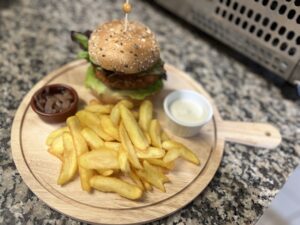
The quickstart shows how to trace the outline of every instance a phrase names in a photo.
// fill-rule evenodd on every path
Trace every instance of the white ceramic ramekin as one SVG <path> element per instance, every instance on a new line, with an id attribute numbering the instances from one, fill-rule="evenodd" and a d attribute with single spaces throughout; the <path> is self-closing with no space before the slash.
<path id="1" fill-rule="evenodd" d="M 190 90 L 178 90 L 169 94 L 164 100 L 164 110 L 168 118 L 168 127 L 175 135 L 183 137 L 190 137 L 195 135 L 199 132 L 201 127 L 208 123 L 211 119 L 213 115 L 213 110 L 211 105 L 207 99 L 202 95 L 194 91 Z M 184 122 L 175 118 L 170 109 L 171 104 L 178 99 L 185 99 L 194 101 L 197 104 L 204 110 L 204 117 L 200 120 L 202 121 L 188 122 Z"/>

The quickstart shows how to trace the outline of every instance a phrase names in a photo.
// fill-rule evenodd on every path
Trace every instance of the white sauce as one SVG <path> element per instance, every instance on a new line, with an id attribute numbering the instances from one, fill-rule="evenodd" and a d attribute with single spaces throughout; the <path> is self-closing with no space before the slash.
<path id="1" fill-rule="evenodd" d="M 205 117 L 206 116 L 206 112 L 200 104 L 195 101 L 188 99 L 178 99 L 171 103 L 170 107 L 170 111 L 174 118 L 180 122 L 182 123 L 186 123 L 190 124 L 197 123 L 201 122 Z"/>

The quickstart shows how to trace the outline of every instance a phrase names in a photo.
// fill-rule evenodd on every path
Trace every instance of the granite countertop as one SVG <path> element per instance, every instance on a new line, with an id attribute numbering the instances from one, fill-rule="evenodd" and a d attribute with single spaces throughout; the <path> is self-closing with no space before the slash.
<path id="1" fill-rule="evenodd" d="M 285 100 L 276 86 L 250 70 L 229 55 L 214 42 L 209 41 L 203 34 L 194 31 L 148 3 L 136 0 L 131 18 L 145 22 L 156 34 L 161 46 L 163 59 L 188 73 L 202 84 L 214 99 L 224 119 L 231 120 L 269 122 L 279 127 L 283 137 L 282 143 L 278 148 L 271 150 L 262 149 L 235 144 L 227 143 L 221 165 L 209 186 L 190 204 L 176 213 L 153 224 L 252 224 L 258 219 L 280 189 L 289 175 L 299 163 L 300 147 L 300 102 Z M 78 50 L 69 39 L 69 31 L 94 28 L 97 24 L 123 16 L 120 9 L 122 1 L 79 0 L 75 1 L 63 0 L 58 1 L 18 0 L 0 1 L 0 139 L 0 224 L 82 224 L 51 209 L 34 195 L 23 182 L 13 162 L 10 147 L 10 133 L 14 115 L 24 95 L 41 79 L 49 72 L 73 60 Z"/>

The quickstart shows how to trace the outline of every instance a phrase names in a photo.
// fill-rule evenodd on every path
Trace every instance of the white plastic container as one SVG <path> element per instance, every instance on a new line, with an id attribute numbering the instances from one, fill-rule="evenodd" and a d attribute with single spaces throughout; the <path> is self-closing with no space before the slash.
<path id="1" fill-rule="evenodd" d="M 164 110 L 169 120 L 168 123 L 168 127 L 175 135 L 183 137 L 190 137 L 195 135 L 199 133 L 201 127 L 208 123 L 211 119 L 213 115 L 213 110 L 211 105 L 207 99 L 202 95 L 194 91 L 190 90 L 179 90 L 171 93 L 164 99 Z"/>

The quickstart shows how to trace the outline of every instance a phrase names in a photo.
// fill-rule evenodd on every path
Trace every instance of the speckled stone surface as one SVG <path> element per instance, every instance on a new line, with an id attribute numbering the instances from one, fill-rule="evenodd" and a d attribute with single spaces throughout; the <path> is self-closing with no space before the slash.
<path id="1" fill-rule="evenodd" d="M 279 89 L 226 54 L 219 46 L 170 17 L 166 14 L 144 2 L 134 1 L 134 13 L 130 16 L 147 24 L 156 34 L 161 46 L 163 59 L 188 73 L 202 84 L 214 99 L 224 119 L 233 120 L 270 122 L 279 127 L 283 136 L 282 146 L 272 150 L 268 150 L 227 143 L 221 165 L 209 186 L 188 206 L 176 213 L 153 224 L 252 224 L 258 219 L 280 189 L 289 175 L 300 161 L 300 102 L 284 100 Z M 78 50 L 69 39 L 69 31 L 93 28 L 98 24 L 122 16 L 120 9 L 122 1 L 110 0 L 79 0 L 75 1 L 63 0 L 58 1 L 50 0 L 16 0 L 6 1 L 0 0 L 0 224 L 79 224 L 81 223 L 51 209 L 36 197 L 23 182 L 13 162 L 10 147 L 10 133 L 14 115 L 24 95 L 41 79 L 49 72 L 73 60 Z"/>

